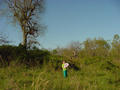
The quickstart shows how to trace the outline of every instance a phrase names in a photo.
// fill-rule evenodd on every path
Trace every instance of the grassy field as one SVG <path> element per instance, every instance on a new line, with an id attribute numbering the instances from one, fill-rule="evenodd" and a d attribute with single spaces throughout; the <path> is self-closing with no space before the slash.
<path id="1" fill-rule="evenodd" d="M 37 67 L 32 68 L 28 68 L 24 66 L 20 65 L 21 66 L 12 65 L 8 67 L 2 68 L 0 68 L 0 90 L 120 90 L 120 70 L 118 67 L 107 61 L 103 61 L 99 62 L 98 64 L 98 62 L 90 64 L 80 64 L 80 70 L 77 71 L 70 68 L 68 68 L 68 76 L 69 77 L 65 78 L 63 76 L 62 70 L 55 70 L 46 65 L 41 68 Z"/>

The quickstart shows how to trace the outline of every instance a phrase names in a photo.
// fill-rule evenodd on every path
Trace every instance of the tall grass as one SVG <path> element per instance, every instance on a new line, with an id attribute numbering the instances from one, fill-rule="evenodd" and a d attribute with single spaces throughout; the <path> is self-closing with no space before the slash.
<path id="1" fill-rule="evenodd" d="M 91 64 L 82 64 L 82 66 L 80 70 L 76 71 L 74 69 L 68 68 L 68 77 L 66 78 L 63 77 L 63 73 L 62 70 L 56 70 L 52 68 L 47 67 L 47 65 L 41 68 L 37 67 L 33 67 L 29 68 L 26 67 L 21 65 L 19 66 L 12 65 L 8 67 L 2 68 L 0 68 L 0 90 L 120 90 L 120 68 L 109 66 L 112 65 L 104 61 L 100 61 L 102 62 L 98 62 Z"/>

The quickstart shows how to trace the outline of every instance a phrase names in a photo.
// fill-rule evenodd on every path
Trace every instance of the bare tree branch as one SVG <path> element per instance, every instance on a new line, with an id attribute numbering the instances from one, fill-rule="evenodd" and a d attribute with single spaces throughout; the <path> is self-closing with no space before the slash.
<path id="1" fill-rule="evenodd" d="M 34 40 L 36 39 L 34 38 L 36 38 L 46 29 L 42 28 L 44 27 L 41 23 L 40 24 L 38 20 L 40 20 L 41 16 L 40 16 L 41 14 L 44 10 L 44 1 L 46 0 L 6 0 L 6 2 L 13 16 L 14 19 L 15 17 L 15 21 L 16 19 L 18 23 L 21 27 L 23 34 L 23 45 L 27 47 L 28 42 L 29 44 L 30 39 L 28 39 L 28 36 L 33 36 L 31 37 L 35 39 L 31 39 Z M 38 16 L 40 17 L 37 17 Z"/>

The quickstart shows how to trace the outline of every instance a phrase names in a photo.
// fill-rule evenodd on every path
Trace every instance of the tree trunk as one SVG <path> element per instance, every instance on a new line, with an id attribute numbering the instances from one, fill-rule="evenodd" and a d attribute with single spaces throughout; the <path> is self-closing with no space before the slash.
<path id="1" fill-rule="evenodd" d="M 22 44 L 26 49 L 27 45 L 27 34 L 24 29 L 25 28 L 22 28 L 23 36 L 23 40 Z"/>

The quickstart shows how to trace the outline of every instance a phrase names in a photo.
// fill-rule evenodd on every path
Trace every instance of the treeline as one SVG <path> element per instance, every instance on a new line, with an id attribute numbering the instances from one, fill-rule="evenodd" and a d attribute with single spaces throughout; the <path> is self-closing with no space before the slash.
<path id="1" fill-rule="evenodd" d="M 74 42 L 70 43 L 67 47 L 61 48 L 59 48 L 59 47 L 53 50 L 39 49 L 35 47 L 31 49 L 27 50 L 21 45 L 17 46 L 5 45 L 1 45 L 0 48 L 0 65 L 1 67 L 5 66 L 9 66 L 10 64 L 14 62 L 16 65 L 20 65 L 23 64 L 30 67 L 33 66 L 37 66 L 41 67 L 45 64 L 50 67 L 54 67 L 55 69 L 59 69 L 61 66 L 62 60 L 64 60 L 70 63 L 71 67 L 77 69 L 80 67 L 81 63 L 88 64 L 93 63 L 97 61 L 104 60 L 109 61 L 111 60 L 119 64 L 120 60 L 120 37 L 117 33 L 115 36 L 114 34 L 113 40 L 109 41 L 110 40 L 104 40 L 103 38 L 93 39 L 88 39 L 81 43 L 82 42 Z"/>
<path id="2" fill-rule="evenodd" d="M 13 65 L 18 66 L 22 65 L 28 67 L 37 67 L 41 68 L 45 66 L 48 66 L 46 67 L 54 69 L 56 70 L 61 68 L 61 65 L 62 61 L 61 61 L 63 57 L 61 56 L 52 54 L 51 51 L 46 50 L 48 49 L 40 49 L 36 47 L 30 48 L 32 49 L 27 49 L 22 45 L 20 44 L 19 46 L 7 45 L 1 45 L 0 48 L 0 67 L 4 67 Z"/>
<path id="3" fill-rule="evenodd" d="M 47 62 L 48 58 L 49 60 L 50 52 L 46 50 L 41 50 L 37 48 L 32 49 L 30 50 L 26 50 L 22 45 L 16 46 L 7 45 L 3 45 L 1 46 L 0 47 L 0 66 L 8 66 L 12 63 L 11 62 L 18 64 L 17 65 L 25 64 L 24 65 L 30 66 L 34 66 L 38 65 L 43 64 L 43 60 L 45 62 Z"/>
<path id="4" fill-rule="evenodd" d="M 91 63 L 96 61 L 96 60 L 100 61 L 98 60 L 110 60 L 115 62 L 116 63 L 120 63 L 120 37 L 117 33 L 115 36 L 114 34 L 113 40 L 109 41 L 111 40 L 105 40 L 102 38 L 96 38 L 92 39 L 88 38 L 88 39 L 81 43 L 82 42 L 72 42 L 65 48 L 59 48 L 59 47 L 53 50 L 52 53 L 57 55 L 64 56 L 65 58 L 65 60 L 69 60 L 79 65 L 81 65 L 79 64 L 83 62 L 86 63 Z"/>
<path id="5" fill-rule="evenodd" d="M 110 56 L 115 58 L 118 59 L 120 58 L 120 53 L 119 55 L 120 51 L 120 37 L 117 33 L 115 36 L 114 34 L 114 37 L 112 41 L 108 40 L 104 40 L 103 38 L 93 39 L 88 38 L 87 40 L 81 43 L 79 42 L 71 42 L 67 47 L 63 48 L 59 48 L 59 47 L 53 50 L 53 53 L 56 54 L 68 57 L 69 56 L 71 56 L 71 58 L 74 57 L 82 57 L 80 58 L 87 57 L 97 57 L 95 56 L 100 57 L 106 57 Z"/>

